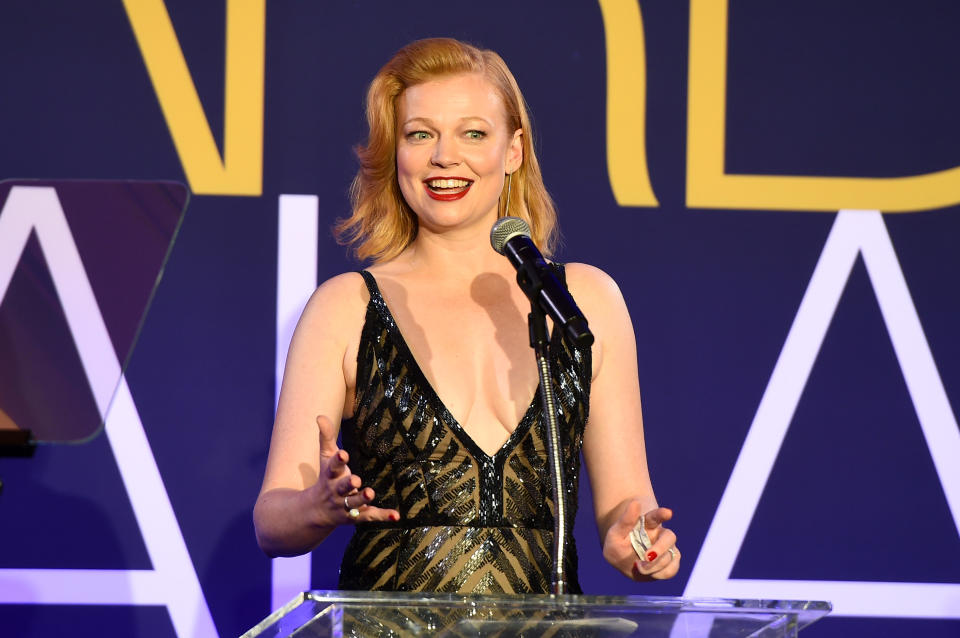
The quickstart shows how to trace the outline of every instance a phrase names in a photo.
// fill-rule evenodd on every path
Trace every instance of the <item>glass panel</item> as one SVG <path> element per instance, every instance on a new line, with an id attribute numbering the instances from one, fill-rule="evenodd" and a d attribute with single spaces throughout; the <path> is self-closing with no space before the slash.
<path id="1" fill-rule="evenodd" d="M 100 432 L 106 412 L 129 358 L 186 208 L 189 192 L 184 185 L 170 182 L 6 180 L 0 183 L 0 416 L 0 446 L 29 430 L 37 442 L 81 442 Z"/>
<path id="2" fill-rule="evenodd" d="M 655 597 L 542 596 L 464 596 L 460 595 L 314 591 L 305 593 L 252 629 L 243 638 L 296 636 L 315 638 L 330 638 L 342 636 L 540 636 L 563 637 L 586 636 L 636 636 L 674 638 L 702 637 L 721 638 L 795 636 L 798 631 L 830 611 L 830 604 L 823 602 L 661 598 Z"/>

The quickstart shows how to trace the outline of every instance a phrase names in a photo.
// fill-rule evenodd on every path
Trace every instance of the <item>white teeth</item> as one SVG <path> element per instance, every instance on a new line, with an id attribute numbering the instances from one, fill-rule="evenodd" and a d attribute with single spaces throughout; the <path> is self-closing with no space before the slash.
<path id="1" fill-rule="evenodd" d="M 462 188 L 469 186 L 470 182 L 466 180 L 454 179 L 432 179 L 427 182 L 430 187 L 437 189 Z"/>

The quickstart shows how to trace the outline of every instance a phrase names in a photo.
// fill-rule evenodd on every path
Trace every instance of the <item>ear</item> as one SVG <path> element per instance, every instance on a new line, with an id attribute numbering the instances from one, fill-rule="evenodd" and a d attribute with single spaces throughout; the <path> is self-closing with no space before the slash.
<path id="1" fill-rule="evenodd" d="M 523 161 L 523 145 L 522 143 L 523 133 L 522 129 L 518 129 L 514 132 L 513 137 L 508 146 L 506 155 L 505 170 L 506 174 L 511 174 L 520 168 Z"/>

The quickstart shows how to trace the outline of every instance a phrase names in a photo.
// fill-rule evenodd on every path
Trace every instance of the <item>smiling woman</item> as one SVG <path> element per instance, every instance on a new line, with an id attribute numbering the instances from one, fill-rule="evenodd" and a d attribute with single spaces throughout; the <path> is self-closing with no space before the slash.
<path id="1" fill-rule="evenodd" d="M 422 233 L 456 225 L 466 228 L 478 223 L 488 230 L 491 212 L 495 213 L 505 182 L 504 176 L 516 171 L 522 161 L 522 129 L 510 130 L 501 100 L 493 86 L 479 73 L 470 73 L 433 80 L 409 88 L 401 95 L 397 105 L 400 133 L 397 144 L 397 177 L 404 200 L 416 212 L 418 232 Z"/>
<path id="2" fill-rule="evenodd" d="M 370 137 L 358 150 L 361 167 L 353 185 L 353 214 L 337 228 L 361 259 L 374 259 L 365 271 L 337 276 L 319 286 L 303 312 L 290 347 L 263 486 L 254 513 L 259 543 L 270 556 L 309 552 L 341 523 L 357 526 L 341 565 L 341 588 L 468 592 L 549 593 L 555 509 L 549 479 L 538 373 L 528 345 L 526 296 L 514 282 L 513 266 L 489 247 L 489 228 L 508 212 L 529 222 L 534 239 L 548 254 L 555 237 L 555 211 L 541 179 L 524 100 L 500 56 L 447 38 L 415 42 L 398 52 L 374 78 L 366 100 Z M 576 346 L 555 330 L 549 351 L 554 385 L 558 388 L 561 454 L 571 518 L 576 510 L 581 451 L 589 472 L 605 557 L 626 576 L 639 580 L 671 578 L 680 566 L 674 533 L 662 525 L 673 513 L 657 506 L 647 471 L 633 329 L 618 287 L 602 272 L 582 264 L 552 266 L 581 304 L 597 340 L 592 347 Z M 569 592 L 578 592 L 575 540 L 568 528 L 564 537 Z M 640 552 L 629 540 L 638 525 L 651 543 Z"/>
<path id="3" fill-rule="evenodd" d="M 352 188 L 353 214 L 337 226 L 341 240 L 354 245 L 357 257 L 384 260 L 395 256 L 412 241 L 416 233 L 416 215 L 401 191 L 397 176 L 397 161 L 403 142 L 435 144 L 435 132 L 423 127 L 404 128 L 408 123 L 401 120 L 400 109 L 410 105 L 410 90 L 457 76 L 476 76 L 472 88 L 485 92 L 484 102 L 476 105 L 488 111 L 487 121 L 461 131 L 462 135 L 483 139 L 495 126 L 505 125 L 504 130 L 511 134 L 520 130 L 520 150 L 523 161 L 513 174 L 511 202 L 506 204 L 506 190 L 502 191 L 501 208 L 510 208 L 512 214 L 526 219 L 531 228 L 532 236 L 545 255 L 549 255 L 556 243 L 556 216 L 553 204 L 545 188 L 533 145 L 533 132 L 525 102 L 516 82 L 502 58 L 493 51 L 478 49 L 450 39 L 433 39 L 414 42 L 398 52 L 380 71 L 371 83 L 366 100 L 367 119 L 370 129 L 367 144 L 356 149 L 361 166 Z M 455 107 L 456 94 L 451 94 L 449 107 Z M 464 111 L 464 117 L 481 115 Z M 416 114 L 406 112 L 406 117 L 413 118 Z"/>

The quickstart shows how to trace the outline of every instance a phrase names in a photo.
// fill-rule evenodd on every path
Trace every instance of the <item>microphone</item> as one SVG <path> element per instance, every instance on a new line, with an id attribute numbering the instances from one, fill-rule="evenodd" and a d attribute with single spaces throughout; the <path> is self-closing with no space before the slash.
<path id="1" fill-rule="evenodd" d="M 531 239 L 529 226 L 524 220 L 514 217 L 505 217 L 497 220 L 491 230 L 491 244 L 496 252 L 507 257 L 517 271 L 517 282 L 532 304 L 537 304 L 542 311 L 550 316 L 554 322 L 562 327 L 571 343 L 579 347 L 589 347 L 595 339 L 589 329 L 587 320 L 577 306 L 569 292 L 558 279 Z"/>

